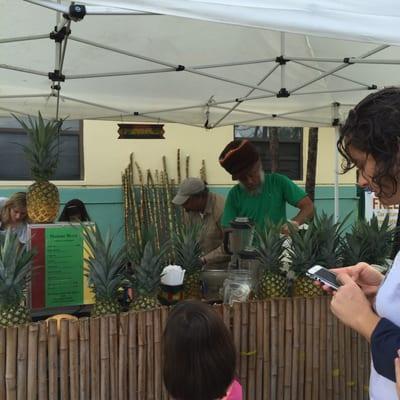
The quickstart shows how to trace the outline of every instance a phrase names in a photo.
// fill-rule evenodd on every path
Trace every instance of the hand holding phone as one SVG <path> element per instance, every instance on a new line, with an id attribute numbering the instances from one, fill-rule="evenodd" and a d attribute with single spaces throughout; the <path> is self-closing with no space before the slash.
<path id="1" fill-rule="evenodd" d="M 314 265 L 316 266 L 311 267 L 306 273 L 307 276 L 314 280 L 316 280 L 328 286 L 334 290 L 337 290 L 341 285 L 341 284 L 336 278 L 336 274 L 330 271 L 324 267 L 318 265 Z"/>

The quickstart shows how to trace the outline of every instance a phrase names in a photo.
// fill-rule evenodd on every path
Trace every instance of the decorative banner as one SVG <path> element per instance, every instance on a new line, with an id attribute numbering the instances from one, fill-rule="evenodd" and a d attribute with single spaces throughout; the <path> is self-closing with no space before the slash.
<path id="1" fill-rule="evenodd" d="M 77 224 L 58 223 L 50 225 L 28 225 L 28 236 L 30 240 L 30 246 L 36 250 L 36 254 L 33 263 L 31 286 L 31 309 L 53 307 L 73 306 L 93 303 L 93 296 L 87 284 L 87 279 L 85 275 L 85 252 L 87 255 L 82 234 L 82 227 Z"/>
<path id="2" fill-rule="evenodd" d="M 396 226 L 399 208 L 399 205 L 387 206 L 382 205 L 382 204 L 377 196 L 374 193 L 369 191 L 365 191 L 365 219 L 370 220 L 374 214 L 378 218 L 378 222 L 381 224 L 386 216 L 389 215 L 389 222 L 390 226 L 394 227 Z"/>
<path id="3" fill-rule="evenodd" d="M 165 132 L 163 128 L 164 125 L 160 124 L 118 124 L 119 128 L 118 131 L 119 135 L 118 139 L 164 139 L 164 134 Z"/>

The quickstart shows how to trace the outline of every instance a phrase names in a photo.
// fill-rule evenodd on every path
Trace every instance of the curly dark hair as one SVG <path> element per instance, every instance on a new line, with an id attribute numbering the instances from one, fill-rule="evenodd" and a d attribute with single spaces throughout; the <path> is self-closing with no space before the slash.
<path id="1" fill-rule="evenodd" d="M 340 136 L 337 143 L 337 147 L 344 160 L 342 164 L 342 168 L 344 173 L 356 167 L 355 163 L 350 154 L 349 149 L 350 145 L 359 150 L 373 157 L 376 163 L 376 168 L 372 180 L 377 186 L 379 190 L 378 194 L 382 193 L 390 197 L 397 191 L 399 168 L 400 119 L 400 88 L 394 87 L 388 87 L 377 92 L 370 94 L 360 102 L 350 111 L 346 120 L 340 131 Z M 391 192 L 386 188 L 391 186 Z"/>

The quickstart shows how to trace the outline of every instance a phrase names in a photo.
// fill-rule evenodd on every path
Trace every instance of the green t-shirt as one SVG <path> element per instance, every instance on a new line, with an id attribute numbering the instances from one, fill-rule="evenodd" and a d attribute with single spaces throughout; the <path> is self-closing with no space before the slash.
<path id="1" fill-rule="evenodd" d="M 286 203 L 296 206 L 300 200 L 306 196 L 306 193 L 287 177 L 283 175 L 275 173 L 265 174 L 265 178 L 262 187 L 261 193 L 257 195 L 251 195 L 239 184 L 235 185 L 229 192 L 226 201 L 222 218 L 222 226 L 226 228 L 230 227 L 230 222 L 236 217 L 247 217 L 254 221 L 259 228 L 262 228 L 267 218 L 275 223 L 282 221 L 286 221 Z"/>

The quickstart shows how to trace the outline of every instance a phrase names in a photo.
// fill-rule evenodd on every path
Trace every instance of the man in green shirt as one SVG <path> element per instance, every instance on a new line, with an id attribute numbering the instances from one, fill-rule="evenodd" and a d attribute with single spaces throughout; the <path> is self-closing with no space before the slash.
<path id="1" fill-rule="evenodd" d="M 248 217 L 260 228 L 264 227 L 266 219 L 276 223 L 281 221 L 287 223 L 286 208 L 286 202 L 298 208 L 300 212 L 289 222 L 297 226 L 302 225 L 305 221 L 313 216 L 314 207 L 312 202 L 305 192 L 286 176 L 276 173 L 264 173 L 259 155 L 256 148 L 247 140 L 230 142 L 221 153 L 219 161 L 223 168 L 232 175 L 232 179 L 240 181 L 228 193 L 222 218 L 222 224 L 223 228 L 229 228 L 232 220 L 237 217 Z M 288 233 L 287 225 L 283 225 L 283 233 Z"/>

